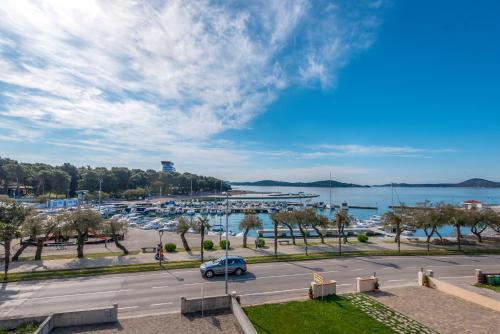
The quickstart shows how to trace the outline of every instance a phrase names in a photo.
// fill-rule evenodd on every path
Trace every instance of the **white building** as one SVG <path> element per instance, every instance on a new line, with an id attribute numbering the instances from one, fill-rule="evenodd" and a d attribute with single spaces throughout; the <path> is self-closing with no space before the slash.
<path id="1" fill-rule="evenodd" d="M 463 204 L 464 208 L 470 210 L 481 210 L 483 206 L 483 203 L 479 201 L 475 200 L 466 200 L 468 201 L 464 201 Z"/>

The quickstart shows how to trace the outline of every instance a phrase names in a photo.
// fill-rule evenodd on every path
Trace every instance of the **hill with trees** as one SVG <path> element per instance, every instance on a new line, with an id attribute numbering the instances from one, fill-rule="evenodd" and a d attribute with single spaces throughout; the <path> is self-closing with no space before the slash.
<path id="1" fill-rule="evenodd" d="M 327 180 L 308 182 L 288 182 L 284 181 L 264 180 L 259 181 L 251 182 L 231 182 L 232 185 L 236 185 L 259 186 L 277 186 L 300 187 L 358 187 L 367 187 L 367 186 L 341 182 L 332 180 L 333 181 Z"/>
<path id="2" fill-rule="evenodd" d="M 109 169 L 104 167 L 78 167 L 66 162 L 59 167 L 41 163 L 25 163 L 10 159 L 0 157 L 0 194 L 27 194 L 35 196 L 50 195 L 48 196 L 74 197 L 77 190 L 88 190 L 91 196 L 99 190 L 99 180 L 102 179 L 102 192 L 113 197 L 124 197 L 131 198 L 139 196 L 166 194 L 189 194 L 192 186 L 193 193 L 219 191 L 222 183 L 222 190 L 229 190 L 230 186 L 219 179 L 212 177 L 201 176 L 189 173 L 165 173 L 153 170 L 130 169 L 126 167 L 113 167 Z"/>

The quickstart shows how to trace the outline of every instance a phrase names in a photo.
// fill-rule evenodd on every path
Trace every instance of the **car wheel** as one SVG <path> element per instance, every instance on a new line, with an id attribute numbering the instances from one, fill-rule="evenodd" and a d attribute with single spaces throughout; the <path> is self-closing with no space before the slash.
<path id="1" fill-rule="evenodd" d="M 210 278 L 214 276 L 214 272 L 210 270 L 208 270 L 207 272 L 206 270 L 205 277 Z"/>
<path id="2" fill-rule="evenodd" d="M 235 273 L 235 275 L 239 276 L 243 274 L 243 270 L 241 268 L 237 268 L 234 273 Z"/>

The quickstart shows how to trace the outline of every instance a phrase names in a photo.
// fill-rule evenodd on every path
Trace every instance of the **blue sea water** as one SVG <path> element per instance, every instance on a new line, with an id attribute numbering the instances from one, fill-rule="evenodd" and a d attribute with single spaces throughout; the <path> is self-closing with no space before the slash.
<path id="1" fill-rule="evenodd" d="M 461 205 L 463 201 L 473 199 L 481 201 L 486 204 L 500 204 L 500 189 L 474 188 L 437 188 L 432 187 L 416 188 L 410 188 L 394 187 L 392 191 L 390 187 L 372 187 L 368 188 L 331 188 L 331 194 L 332 204 L 339 204 L 345 201 L 350 205 L 377 206 L 379 210 L 350 209 L 349 212 L 352 216 L 362 219 L 367 219 L 373 215 L 381 215 L 389 210 L 389 206 L 392 202 L 396 205 L 403 203 L 407 205 L 416 205 L 428 200 L 434 203 L 443 202 L 457 205 Z M 236 186 L 235 189 L 247 190 L 259 192 L 271 192 L 294 193 L 302 191 L 306 193 L 314 193 L 319 195 L 319 197 L 313 198 L 312 202 L 322 201 L 328 204 L 330 197 L 330 188 L 296 187 L 268 187 L 246 186 Z M 238 226 L 243 217 L 243 214 L 232 214 L 228 216 L 229 224 L 229 229 L 235 232 L 239 232 Z M 264 228 L 268 229 L 272 228 L 272 224 L 268 214 L 259 214 L 264 224 Z M 450 226 L 446 226 L 440 229 L 440 233 L 444 236 L 452 236 L 455 232 Z M 210 217 L 211 224 L 225 224 L 225 216 L 220 217 Z M 330 217 L 335 213 L 328 210 L 318 210 L 320 214 Z M 424 236 L 423 231 L 416 230 L 415 236 Z M 466 234 L 470 232 L 468 229 L 463 229 L 462 233 Z M 249 235 L 255 236 L 255 231 L 251 231 Z M 289 201 L 299 201 L 297 198 Z"/>

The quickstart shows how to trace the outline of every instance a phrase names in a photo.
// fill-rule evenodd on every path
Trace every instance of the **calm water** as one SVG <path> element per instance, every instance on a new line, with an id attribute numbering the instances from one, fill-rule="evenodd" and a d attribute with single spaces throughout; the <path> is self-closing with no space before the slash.
<path id="1" fill-rule="evenodd" d="M 388 207 L 394 199 L 394 205 L 401 203 L 408 205 L 414 205 L 429 200 L 433 202 L 443 202 L 458 205 L 466 200 L 473 199 L 481 201 L 488 204 L 500 204 L 500 189 L 458 188 L 394 188 L 394 196 L 390 187 L 374 187 L 372 188 L 332 188 L 331 192 L 332 204 L 339 204 L 344 201 L 351 205 L 379 206 L 377 210 L 350 209 L 350 214 L 355 217 L 362 219 L 366 219 L 375 214 L 380 215 L 388 211 Z M 271 192 L 294 193 L 302 191 L 308 193 L 314 193 L 321 196 L 311 200 L 314 202 L 321 201 L 328 203 L 330 197 L 328 188 L 296 187 L 267 187 L 245 186 L 236 186 L 233 188 L 262 192 Z M 244 214 L 231 214 L 229 217 L 229 229 L 235 232 L 239 232 L 238 226 Z M 271 229 L 272 224 L 268 214 L 259 214 L 264 224 L 264 228 Z M 211 217 L 211 224 L 225 224 L 225 217 Z M 454 234 L 453 230 L 449 227 L 443 227 L 440 231 L 443 236 L 449 236 Z M 318 212 L 330 217 L 335 213 L 327 210 Z M 417 231 L 414 236 L 424 236 L 423 231 Z M 253 230 L 249 235 L 256 236 Z M 464 229 L 463 232 L 468 233 L 469 229 Z M 290 201 L 300 201 L 297 199 Z"/>

